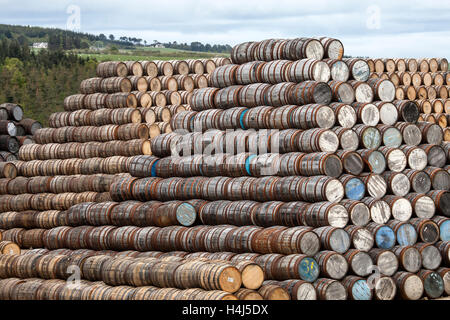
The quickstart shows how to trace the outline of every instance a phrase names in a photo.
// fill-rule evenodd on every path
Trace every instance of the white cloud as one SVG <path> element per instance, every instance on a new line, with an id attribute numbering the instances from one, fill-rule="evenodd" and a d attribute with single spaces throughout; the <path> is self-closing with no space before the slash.
<path id="1" fill-rule="evenodd" d="M 73 3 L 81 8 L 81 31 L 97 34 L 101 33 L 136 37 L 151 41 L 155 40 L 185 42 L 200 41 L 204 43 L 226 43 L 233 45 L 243 41 L 258 40 L 274 37 L 285 38 L 326 35 L 341 39 L 345 46 L 347 54 L 353 55 L 395 57 L 406 56 L 445 56 L 450 50 L 450 44 L 447 40 L 450 34 L 450 2 L 434 0 L 421 1 L 417 0 L 344 1 L 322 0 L 307 1 L 283 0 L 231 0 L 225 1 L 197 0 L 174 0 L 170 1 L 152 0 L 141 1 L 135 0 L 122 1 L 112 0 L 80 0 L 76 1 L 62 0 L 18 1 L 0 0 L 0 22 L 9 24 L 36 25 L 65 28 L 67 17 L 66 8 Z M 366 9 L 374 3 L 379 10 L 379 29 L 367 29 L 367 22 L 370 18 Z"/>

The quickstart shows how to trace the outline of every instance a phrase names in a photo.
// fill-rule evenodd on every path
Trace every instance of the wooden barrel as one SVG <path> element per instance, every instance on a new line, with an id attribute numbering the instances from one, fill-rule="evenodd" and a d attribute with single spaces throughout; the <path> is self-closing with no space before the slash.
<path id="1" fill-rule="evenodd" d="M 364 197 L 366 192 L 365 185 L 361 180 L 356 177 L 346 174 L 339 176 L 339 179 L 342 183 L 344 187 L 346 198 L 352 200 L 360 200 Z"/>
<path id="2" fill-rule="evenodd" d="M 442 256 L 439 251 L 440 250 L 433 245 L 434 244 L 428 243 L 417 243 L 416 245 L 415 243 L 415 248 L 420 252 L 422 259 L 422 264 L 421 264 L 425 269 L 432 270 L 436 270 L 441 264 L 442 260 Z"/>
<path id="3" fill-rule="evenodd" d="M 0 134 L 3 135 L 16 136 L 18 131 L 17 127 L 14 123 L 14 122 L 6 120 L 0 120 Z"/>
<path id="4" fill-rule="evenodd" d="M 367 171 L 376 174 L 382 174 L 386 169 L 386 164 L 387 160 L 383 154 L 379 151 L 378 151 L 371 149 L 364 149 L 360 150 L 357 150 L 357 151 L 363 160 Z"/>
<path id="5" fill-rule="evenodd" d="M 239 94 L 240 90 L 244 87 L 239 85 L 240 86 L 229 86 L 229 87 L 218 90 L 214 98 L 214 104 L 216 108 L 222 109 L 226 109 L 239 106 Z"/>
<path id="6" fill-rule="evenodd" d="M 341 60 L 344 54 L 344 47 L 341 41 L 340 40 L 326 37 L 320 37 L 319 39 L 322 44 L 324 48 L 324 58 L 327 58 Z"/>
<path id="7" fill-rule="evenodd" d="M 257 82 L 261 82 L 274 84 L 281 83 L 287 81 L 289 75 L 288 72 L 290 66 L 292 62 L 288 60 L 276 60 L 274 61 L 266 62 L 259 65 L 256 70 L 251 70 L 249 74 L 248 73 L 249 78 L 256 76 L 259 81 L 254 81 L 253 83 Z M 248 75 L 244 74 L 244 82 L 246 82 L 246 76 Z M 248 72 L 246 67 L 247 70 L 241 70 L 245 72 Z"/>
<path id="8" fill-rule="evenodd" d="M 263 297 L 256 291 L 248 289 L 242 288 L 233 294 L 239 299 L 237 300 L 263 300 Z"/>
<path id="9" fill-rule="evenodd" d="M 144 75 L 144 69 L 142 65 L 139 61 L 125 61 L 124 63 L 126 64 L 128 71 L 128 75 L 132 75 L 136 76 L 141 77 Z"/>
<path id="10" fill-rule="evenodd" d="M 327 82 L 330 80 L 331 72 L 330 68 L 327 63 L 318 60 L 312 59 L 304 59 L 293 62 L 285 63 L 286 65 L 285 69 L 280 71 L 286 73 L 285 81 L 296 82 L 296 83 L 304 81 L 309 80 L 320 82 Z M 262 67 L 261 72 L 261 77 L 264 77 L 266 68 L 269 73 L 271 65 L 276 62 L 271 62 Z M 283 81 L 278 81 L 276 82 L 269 82 L 272 83 L 278 83 Z M 271 72 L 277 72 L 275 70 Z M 281 77 L 279 80 L 283 80 Z"/>
<path id="11" fill-rule="evenodd" d="M 428 144 L 425 144 L 418 146 L 422 149 L 427 153 L 428 159 L 428 166 L 441 168 L 445 165 L 447 156 L 445 151 L 442 147 L 438 145 Z"/>
<path id="12" fill-rule="evenodd" d="M 8 151 L 8 152 L 12 153 L 16 153 L 19 151 L 20 145 L 18 139 L 15 137 L 7 135 L 0 135 L 0 150 Z"/>
<path id="13" fill-rule="evenodd" d="M 258 293 L 262 296 L 264 300 L 290 300 L 290 296 L 287 290 L 286 290 L 279 286 L 273 285 L 264 285 L 259 288 Z"/>
<path id="14" fill-rule="evenodd" d="M 98 77 L 106 78 L 113 77 L 126 77 L 128 74 L 128 69 L 126 64 L 122 62 L 116 61 L 110 61 L 106 62 L 102 62 L 97 65 L 97 67 L 96 72 Z"/>
<path id="15" fill-rule="evenodd" d="M 387 191 L 387 187 L 388 187 L 386 182 L 382 176 L 375 174 L 362 174 L 359 178 L 365 183 L 367 192 L 370 196 L 376 199 L 380 199 L 381 198 L 385 195 Z"/>
<path id="16" fill-rule="evenodd" d="M 252 84 L 244 86 L 239 92 L 238 99 L 240 107 L 241 106 L 249 107 L 253 107 L 265 105 L 264 100 L 265 102 L 266 93 L 271 86 L 268 84 L 256 83 L 258 84 Z M 274 99 L 272 96 L 272 100 Z"/>
<path id="17" fill-rule="evenodd" d="M 369 66 L 367 62 L 361 59 L 357 58 L 344 58 L 343 61 L 348 65 L 352 79 L 359 81 L 367 81 L 369 78 L 370 74 L 370 70 Z"/>
<path id="18" fill-rule="evenodd" d="M 321 60 L 324 56 L 325 52 L 324 48 L 322 44 L 319 40 L 308 38 L 295 38 L 297 39 L 287 40 L 282 50 L 282 58 L 295 61 L 307 58 L 312 59 Z"/>
<path id="19" fill-rule="evenodd" d="M 313 283 L 317 293 L 319 300 L 347 300 L 348 294 L 346 289 L 339 281 L 331 279 L 324 278 L 320 278 Z"/>
<path id="20" fill-rule="evenodd" d="M 360 103 L 372 103 L 375 97 L 375 94 L 371 86 L 365 82 L 361 81 L 352 80 L 347 82 L 353 87 L 355 94 L 355 100 Z"/>
<path id="21" fill-rule="evenodd" d="M 372 88 L 375 94 L 375 97 L 379 100 L 388 102 L 392 102 L 395 98 L 395 87 L 393 83 L 389 80 L 379 79 L 368 79 L 367 82 Z"/>
<path id="22" fill-rule="evenodd" d="M 368 225 L 366 224 L 370 222 L 371 217 L 370 216 L 370 211 L 368 207 L 368 206 L 361 202 L 356 200 L 344 199 L 339 203 L 345 207 L 349 214 L 350 219 L 353 225 L 358 226 L 363 226 Z"/>
<path id="23" fill-rule="evenodd" d="M 17 175 L 17 170 L 16 166 L 12 163 L 8 162 L 0 162 L 0 178 L 14 179 Z"/>
<path id="24" fill-rule="evenodd" d="M 330 76 L 332 80 L 338 81 L 347 82 L 350 76 L 350 71 L 346 63 L 341 60 L 333 59 L 325 59 L 322 61 L 326 62 L 330 69 Z"/>
<path id="25" fill-rule="evenodd" d="M 136 90 L 140 92 L 146 92 L 148 89 L 148 83 L 145 77 L 139 76 L 128 76 L 127 79 L 129 79 L 132 85 L 132 90 Z"/>
<path id="26" fill-rule="evenodd" d="M 391 125 L 389 126 L 395 125 L 396 122 L 397 124 L 398 118 L 398 111 L 397 109 L 392 103 L 388 102 L 374 102 L 374 104 L 379 110 L 381 124 L 382 123 L 385 125 Z"/>
<path id="27" fill-rule="evenodd" d="M 370 103 L 359 103 L 357 102 L 352 104 L 356 112 L 358 120 L 358 123 L 361 123 L 370 126 L 374 126 L 378 124 L 380 120 L 380 112 L 379 110 L 374 104 Z"/>
<path id="28" fill-rule="evenodd" d="M 355 125 L 357 120 L 357 116 L 355 110 L 350 105 L 342 103 L 331 103 L 328 107 L 332 108 L 335 113 L 335 116 L 337 120 L 341 127 L 346 128 L 351 128 Z"/>
<path id="29" fill-rule="evenodd" d="M 417 274 L 423 282 L 424 292 L 427 297 L 431 299 L 436 299 L 442 296 L 445 290 L 445 285 L 444 280 L 441 275 L 437 272 L 429 270 L 420 270 Z"/>
<path id="30" fill-rule="evenodd" d="M 400 130 L 392 126 L 383 124 L 379 124 L 375 127 L 377 127 L 382 135 L 383 143 L 385 147 L 396 148 L 400 147 L 402 143 L 403 138 Z"/>
<path id="31" fill-rule="evenodd" d="M 349 84 L 345 82 L 337 81 L 332 80 L 334 81 L 329 81 L 328 83 L 332 91 L 333 96 L 333 100 L 336 101 L 344 103 L 349 104 L 353 103 L 355 100 L 355 91 L 353 87 Z"/>
<path id="32" fill-rule="evenodd" d="M 410 201 L 413 208 L 416 216 L 423 219 L 429 219 L 433 217 L 435 213 L 436 209 L 436 205 L 434 203 L 432 198 L 423 194 L 419 193 L 411 193 L 405 196 L 409 201 Z"/>
<path id="33" fill-rule="evenodd" d="M 440 231 L 440 239 L 443 241 L 450 241 L 450 233 L 449 229 L 450 225 L 450 219 L 440 216 L 436 216 L 432 219 L 439 225 Z"/>
<path id="34" fill-rule="evenodd" d="M 99 85 L 100 92 L 107 93 L 127 92 L 131 92 L 132 90 L 132 85 L 131 81 L 127 78 L 123 77 L 113 77 L 109 78 L 104 78 L 100 83 L 100 87 Z"/>
<path id="35" fill-rule="evenodd" d="M 450 291 L 450 268 L 443 267 L 436 270 L 440 275 L 442 277 L 444 284 L 444 293 L 448 295 Z"/>
<path id="36" fill-rule="evenodd" d="M 204 89 L 199 89 L 195 90 L 191 98 L 190 104 L 193 110 L 198 111 L 206 110 L 208 109 L 212 109 L 215 107 L 214 102 L 215 95 L 216 95 L 219 90 L 220 89 L 214 88 L 202 88 Z"/>
<path id="37" fill-rule="evenodd" d="M 421 130 L 423 138 L 422 143 L 432 144 L 439 145 L 442 143 L 443 139 L 443 133 L 442 128 L 438 125 L 433 123 L 425 122 L 418 122 L 417 125 L 420 130 Z"/>
<path id="38" fill-rule="evenodd" d="M 155 62 L 151 61 L 139 61 L 143 69 L 144 73 L 143 75 L 147 76 L 154 77 L 158 76 L 158 68 Z"/>
<path id="39" fill-rule="evenodd" d="M 288 291 L 292 300 L 317 300 L 317 295 L 316 290 L 312 284 L 308 282 L 302 280 L 290 279 L 292 280 L 278 281 L 272 280 L 268 280 L 264 281 L 264 285 L 276 285 L 281 287 Z"/>
<path id="40" fill-rule="evenodd" d="M 322 129 L 317 128 L 315 129 L 311 129 L 301 132 L 295 142 L 298 151 L 303 152 L 334 152 L 338 149 L 339 145 L 339 140 L 336 134 L 332 130 Z"/>
<path id="41" fill-rule="evenodd" d="M 378 268 L 382 275 L 391 276 L 395 274 L 398 270 L 399 264 L 398 260 L 396 256 L 392 251 L 384 249 L 374 248 L 368 252 L 372 259 L 374 263 Z"/>
<path id="42" fill-rule="evenodd" d="M 214 87 L 219 88 L 223 88 L 237 84 L 236 81 L 236 71 L 238 67 L 238 65 L 230 64 L 228 65 L 222 66 L 217 68 L 212 72 L 210 77 L 209 80 L 209 84 Z"/>
<path id="43" fill-rule="evenodd" d="M 4 255 L 20 255 L 21 251 L 20 247 L 15 243 L 11 241 L 6 241 L 0 241 L 0 253 Z"/>
<path id="44" fill-rule="evenodd" d="M 393 248 L 395 244 L 396 240 L 396 236 L 394 231 L 388 226 L 371 222 L 365 227 L 370 231 L 371 231 L 373 236 L 374 236 L 376 246 L 381 249 L 385 249 L 389 250 Z"/>
<path id="45" fill-rule="evenodd" d="M 374 239 L 370 231 L 360 226 L 350 225 L 345 228 L 346 232 L 350 235 L 352 247 L 356 249 L 364 252 L 368 252 L 373 248 L 374 244 Z M 366 208 L 365 214 L 367 215 L 365 219 L 367 221 L 365 224 L 366 226 L 369 220 L 370 222 L 370 214 L 368 209 L 366 205 Z M 360 206 L 355 205 L 355 210 Z M 358 204 L 363 204 L 359 202 Z"/>
<path id="46" fill-rule="evenodd" d="M 387 166 L 391 171 L 396 172 L 402 172 L 406 167 L 407 163 L 407 159 L 405 153 L 400 149 L 383 146 L 383 147 L 378 148 L 378 149 L 384 156 L 386 160 Z"/>
<path id="47" fill-rule="evenodd" d="M 409 222 L 414 226 L 419 236 L 419 238 L 422 242 L 429 243 L 434 243 L 438 241 L 439 239 L 440 232 L 439 227 L 434 221 L 428 219 L 416 218 L 412 218 Z"/>
<path id="48" fill-rule="evenodd" d="M 336 228 L 334 227 L 328 226 L 326 227 L 321 227 L 313 230 L 319 237 L 321 241 L 322 247 L 323 249 L 332 251 L 344 254 L 350 247 L 350 237 L 348 233 L 343 229 Z"/>
<path id="49" fill-rule="evenodd" d="M 171 76 L 173 75 L 175 71 L 173 66 L 171 62 L 170 61 L 166 61 L 157 60 L 153 61 L 156 65 L 158 70 L 158 75 Z"/>
<path id="50" fill-rule="evenodd" d="M 399 115 L 402 120 L 406 122 L 412 123 L 416 123 L 419 116 L 419 108 L 417 104 L 413 101 L 403 100 L 396 100 L 393 102 L 399 112 Z"/>
<path id="51" fill-rule="evenodd" d="M 441 168 L 431 167 L 429 166 L 424 169 L 424 172 L 428 174 L 431 180 L 432 188 L 435 190 L 449 190 L 450 188 L 450 174 L 445 170 Z"/>
<path id="52" fill-rule="evenodd" d="M 395 246 L 392 250 L 396 255 L 399 261 L 400 268 L 405 271 L 414 273 L 418 272 L 421 268 L 422 264 L 422 258 L 420 253 L 418 249 L 412 246 Z"/>
<path id="53" fill-rule="evenodd" d="M 346 289 L 348 293 L 348 297 L 352 300 L 372 300 L 373 294 L 373 290 L 369 286 L 366 280 L 360 277 L 356 276 L 346 276 L 342 281 L 342 283 Z"/>
<path id="54" fill-rule="evenodd" d="M 328 84 L 321 82 L 309 81 L 305 81 L 292 87 L 289 95 L 289 99 L 291 104 L 299 105 L 303 105 L 311 103 L 315 103 L 319 104 L 328 105 L 332 100 L 332 93 L 331 89 Z"/>
<path id="55" fill-rule="evenodd" d="M 315 258 L 320 267 L 320 272 L 322 276 L 332 279 L 340 280 L 347 274 L 348 270 L 348 264 L 346 260 L 342 255 L 332 251 L 321 251 L 315 255 Z"/>
<path id="56" fill-rule="evenodd" d="M 360 155 L 356 152 L 347 150 L 338 150 L 336 153 L 337 156 L 339 156 L 342 162 L 343 169 L 344 169 L 346 173 L 353 175 L 357 175 L 361 174 L 364 169 L 364 161 Z"/>
<path id="57" fill-rule="evenodd" d="M 149 93 L 152 99 L 154 105 L 161 107 L 165 107 L 168 103 L 168 101 L 165 95 L 161 92 L 150 91 Z"/>

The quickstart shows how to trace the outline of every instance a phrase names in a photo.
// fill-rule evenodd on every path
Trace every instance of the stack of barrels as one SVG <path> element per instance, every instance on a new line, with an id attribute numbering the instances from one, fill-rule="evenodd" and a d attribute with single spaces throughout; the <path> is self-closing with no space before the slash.
<path id="1" fill-rule="evenodd" d="M 450 175 L 449 170 L 450 144 L 444 141 L 443 129 L 439 125 L 419 122 L 420 106 L 414 101 L 396 98 L 396 86 L 388 79 L 370 78 L 370 66 L 364 59 L 343 59 L 344 48 L 340 40 L 328 38 L 298 38 L 289 40 L 275 39 L 239 44 L 232 49 L 231 62 L 216 63 L 207 76 L 208 87 L 195 87 L 185 102 L 189 107 L 172 114 L 170 120 L 171 131 L 147 137 L 147 147 L 139 153 L 125 152 L 102 139 L 87 129 L 76 135 L 51 133 L 52 139 L 83 138 L 76 147 L 57 149 L 50 141 L 38 148 L 19 151 L 27 164 L 63 156 L 67 160 L 78 152 L 82 161 L 117 153 L 126 156 L 126 166 L 107 179 L 109 187 L 108 200 L 95 199 L 69 205 L 70 201 L 48 210 L 1 210 L 0 225 L 2 240 L 16 243 L 23 249 L 21 254 L 0 255 L 0 298 L 9 299 L 138 299 L 341 300 L 380 300 L 436 298 L 450 294 Z M 100 74 L 100 87 L 113 97 L 105 98 L 109 105 L 122 100 L 121 95 L 139 94 L 132 92 L 109 92 L 120 83 L 134 82 L 127 76 L 140 68 L 135 64 L 110 63 Z M 21 180 L 27 189 L 58 193 L 65 185 L 69 190 L 98 185 L 77 176 L 48 181 Z M 202 71 L 200 64 L 186 61 L 188 68 L 182 62 L 139 64 L 145 69 L 152 70 L 159 81 L 173 68 L 188 74 Z M 55 203 L 42 197 L 26 199 L 33 206 Z M 72 286 L 65 286 L 75 269 L 82 280 Z M 135 131 L 128 127 L 122 141 L 132 142 Z M 93 163 L 82 167 L 112 175 Z M 91 149 L 80 146 L 91 141 L 98 143 Z M 28 169 L 41 172 L 35 164 Z M 75 121 L 75 116 L 67 116 L 68 121 Z M 19 190 L 10 186 L 7 192 Z M 150 77 L 149 70 L 142 77 Z"/>
<path id="2" fill-rule="evenodd" d="M 37 130 L 43 127 L 39 122 L 28 118 L 23 118 L 24 113 L 23 109 L 20 105 L 12 103 L 4 103 L 0 105 L 0 162 L 8 162 L 17 160 L 18 151 L 22 145 L 32 144 L 34 143 L 33 136 Z"/>
<path id="3" fill-rule="evenodd" d="M 371 72 L 371 78 L 390 79 L 396 87 L 396 98 L 400 100 L 404 99 L 414 101 L 418 104 L 421 114 L 418 121 L 438 124 L 444 131 L 444 141 L 450 141 L 450 131 L 449 127 L 450 119 L 450 78 L 449 65 L 446 58 L 433 58 L 413 59 L 367 59 Z"/>

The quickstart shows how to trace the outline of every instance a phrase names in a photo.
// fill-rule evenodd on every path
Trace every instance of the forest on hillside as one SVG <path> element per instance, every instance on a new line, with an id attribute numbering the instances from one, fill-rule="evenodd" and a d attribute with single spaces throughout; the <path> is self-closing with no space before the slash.
<path id="1" fill-rule="evenodd" d="M 63 111 L 63 101 L 66 96 L 76 93 L 79 89 L 79 83 L 84 79 L 95 76 L 96 60 L 81 58 L 74 54 L 64 52 L 60 50 L 41 50 L 37 52 L 31 51 L 26 41 L 23 45 L 16 39 L 10 39 L 3 37 L 0 43 L 0 103 L 7 102 L 21 103 L 25 112 L 25 116 L 40 121 L 43 125 L 47 125 L 48 116 L 54 112 Z"/>

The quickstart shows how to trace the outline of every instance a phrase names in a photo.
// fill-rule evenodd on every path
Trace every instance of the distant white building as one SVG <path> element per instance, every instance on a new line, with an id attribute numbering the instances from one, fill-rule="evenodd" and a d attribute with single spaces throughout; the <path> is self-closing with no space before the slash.
<path id="1" fill-rule="evenodd" d="M 32 47 L 36 49 L 47 49 L 48 47 L 48 42 L 35 42 L 37 43 L 33 43 Z"/>

